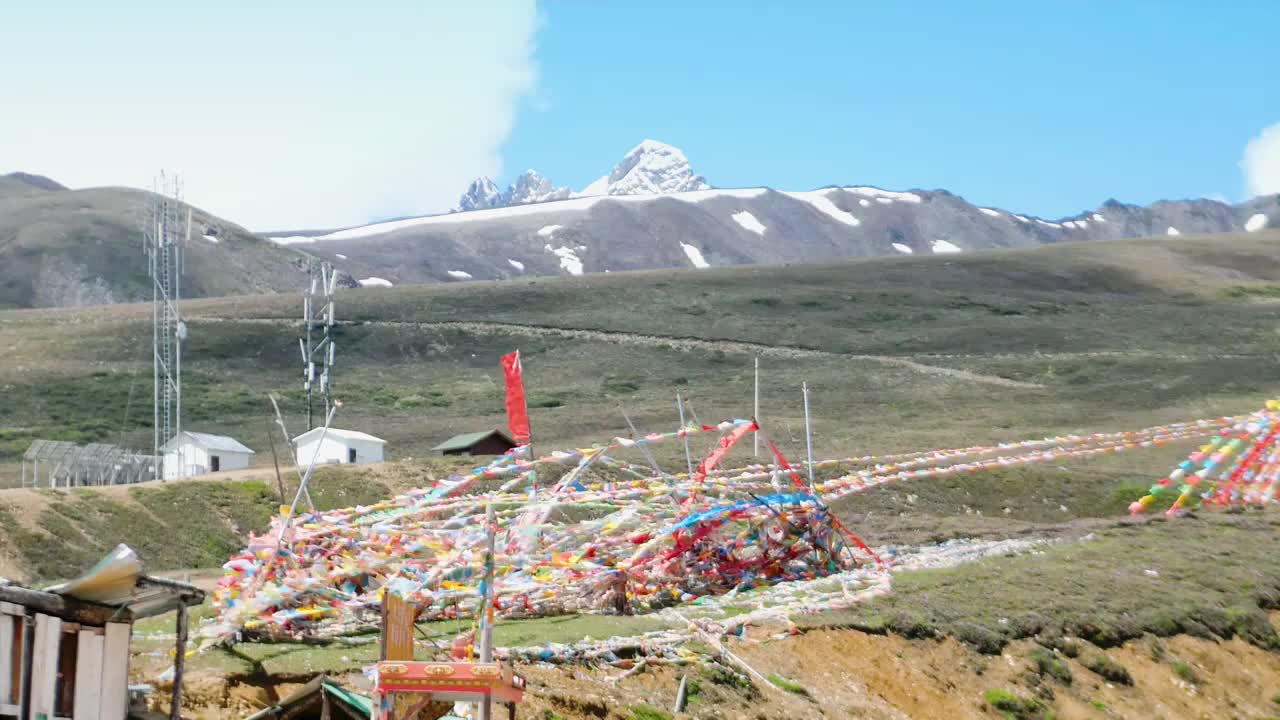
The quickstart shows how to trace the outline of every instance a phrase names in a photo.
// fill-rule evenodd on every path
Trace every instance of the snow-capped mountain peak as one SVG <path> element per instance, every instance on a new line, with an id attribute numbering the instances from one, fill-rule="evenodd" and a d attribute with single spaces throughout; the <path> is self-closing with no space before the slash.
<path id="1" fill-rule="evenodd" d="M 515 184 L 508 189 L 505 195 L 505 205 L 514 205 L 566 199 L 570 196 L 571 192 L 567 187 L 557 188 L 548 180 L 531 168 L 517 178 Z"/>
<path id="2" fill-rule="evenodd" d="M 610 172 L 590 184 L 579 193 L 573 193 L 566 187 L 556 187 L 533 169 L 526 170 L 503 192 L 486 177 L 476 178 L 460 199 L 456 211 L 476 210 L 561 200 L 573 197 L 615 195 L 651 195 L 677 193 L 713 189 L 704 177 L 694 173 L 687 158 L 680 149 L 658 141 L 646 139 L 630 150 Z"/>
<path id="3" fill-rule="evenodd" d="M 685 155 L 677 148 L 658 141 L 646 139 L 629 151 L 607 177 L 607 195 L 663 194 L 711 189 L 705 178 L 694 173 Z M 587 189 L 597 190 L 598 181 Z"/>
<path id="4" fill-rule="evenodd" d="M 456 211 L 463 211 L 483 209 L 503 206 L 502 194 L 494 183 L 487 177 L 479 177 L 472 181 L 460 199 Z"/>

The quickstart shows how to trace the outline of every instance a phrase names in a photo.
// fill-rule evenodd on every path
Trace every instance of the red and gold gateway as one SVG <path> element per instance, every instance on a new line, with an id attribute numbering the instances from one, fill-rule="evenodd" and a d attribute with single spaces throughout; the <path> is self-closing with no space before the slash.
<path id="1" fill-rule="evenodd" d="M 506 706 L 508 718 L 515 718 L 517 704 L 522 700 L 524 680 L 509 667 L 495 663 L 443 662 L 385 660 L 378 663 L 375 690 L 378 708 L 377 720 L 399 720 L 419 717 L 419 713 L 433 705 L 447 703 L 471 703 L 478 706 L 480 717 L 493 717 L 492 708 L 494 703 Z"/>

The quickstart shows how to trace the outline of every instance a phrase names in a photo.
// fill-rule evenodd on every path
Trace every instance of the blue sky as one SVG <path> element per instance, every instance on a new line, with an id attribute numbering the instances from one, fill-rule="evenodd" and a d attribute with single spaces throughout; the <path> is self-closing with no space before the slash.
<path id="1" fill-rule="evenodd" d="M 564 2 L 544 5 L 545 23 L 537 35 L 539 89 L 520 113 L 503 153 L 507 179 L 532 166 L 556 182 L 579 188 L 600 175 L 640 138 L 651 137 L 683 148 L 694 167 L 716 185 L 807 189 L 828 184 L 866 183 L 894 189 L 942 187 L 979 203 L 1055 217 L 1094 207 L 1109 197 L 1132 202 L 1217 194 L 1236 202 L 1246 194 L 1240 163 L 1246 142 L 1280 119 L 1280 2 L 784 2 Z"/>
<path id="2" fill-rule="evenodd" d="M 491 0 L 465 3 L 393 0 L 361 5 L 338 0 L 236 1 L 180 5 L 144 0 L 121 4 L 71 0 L 65 3 L 0 3 L 0 39 L 11 62 L 0 91 L 0 170 L 41 172 L 73 186 L 147 185 L 160 168 L 183 173 L 188 200 L 257 230 L 335 227 L 383 217 L 445 211 L 475 175 L 488 175 L 505 184 L 528 166 L 577 190 L 604 173 L 644 137 L 676 144 L 713 184 L 801 190 L 829 184 L 872 184 L 892 189 L 945 188 L 980 203 L 1053 218 L 1094 207 L 1110 196 L 1130 203 L 1202 195 L 1238 201 L 1250 193 L 1280 192 L 1280 1 L 1060 2 L 665 2 Z M 1252 185 L 1241 167 L 1250 140 Z"/>

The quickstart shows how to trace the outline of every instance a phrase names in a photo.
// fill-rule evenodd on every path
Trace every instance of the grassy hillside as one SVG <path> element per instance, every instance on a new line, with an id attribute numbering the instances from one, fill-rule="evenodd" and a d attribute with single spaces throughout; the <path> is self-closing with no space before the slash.
<path id="1" fill-rule="evenodd" d="M 1275 388 L 1280 347 L 1280 244 L 1274 234 L 1101 243 L 955 256 L 877 259 L 829 265 L 604 275 L 559 280 L 352 290 L 339 298 L 337 394 L 345 402 L 337 423 L 387 437 L 391 458 L 420 457 L 435 443 L 455 433 L 503 424 L 499 354 L 522 349 L 536 437 L 542 447 L 573 445 L 627 430 L 622 409 L 644 430 L 675 424 L 674 392 L 681 389 L 702 420 L 750 414 L 752 356 L 760 353 L 764 376 L 762 422 L 792 452 L 798 450 L 800 382 L 812 384 L 817 444 L 822 455 L 956 445 L 1082 429 L 1115 429 L 1252 408 Z M 144 447 L 150 438 L 150 309 L 145 305 L 0 313 L 0 387 L 10 401 L 0 406 L 0 463 L 13 463 L 34 437 L 121 441 Z M 187 302 L 191 339 L 184 352 L 186 428 L 235 434 L 269 460 L 265 434 L 266 392 L 281 393 L 292 430 L 302 429 L 297 350 L 299 296 L 276 295 Z"/>
<path id="2" fill-rule="evenodd" d="M 71 191 L 39 176 L 0 176 L 0 308 L 88 305 L 139 300 L 150 296 L 150 282 L 141 248 L 140 228 L 149 195 L 143 191 L 121 188 L 101 188 Z M 193 238 L 188 247 L 184 294 L 193 298 L 237 293 L 268 292 L 302 286 L 307 259 L 303 254 L 260 239 L 235 225 L 196 209 L 193 218 Z M 217 234 L 218 242 L 210 242 L 203 237 L 209 228 Z"/>

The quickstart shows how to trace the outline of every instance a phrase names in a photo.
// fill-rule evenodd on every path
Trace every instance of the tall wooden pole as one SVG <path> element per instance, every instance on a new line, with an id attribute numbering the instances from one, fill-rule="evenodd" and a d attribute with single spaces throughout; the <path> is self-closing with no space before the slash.
<path id="1" fill-rule="evenodd" d="M 279 501 L 282 506 L 286 501 L 285 491 L 281 475 L 276 448 L 270 422 L 270 417 L 264 414 L 264 423 L 270 446 L 273 462 L 279 495 Z"/>
<path id="2" fill-rule="evenodd" d="M 809 393 L 806 381 L 802 386 L 804 405 L 804 413 L 806 441 L 808 462 L 808 476 L 810 488 L 810 492 L 814 493 L 815 480 L 814 461 L 810 414 Z"/>
<path id="3" fill-rule="evenodd" d="M 759 422 L 760 412 L 760 373 L 759 356 L 756 356 L 754 363 L 754 401 L 753 420 Z M 753 433 L 753 457 L 759 458 L 759 432 Z"/>
<path id="4" fill-rule="evenodd" d="M 185 651 L 188 635 L 188 612 L 186 604 L 180 604 L 177 610 L 177 635 L 175 652 L 173 686 L 171 700 L 170 720 L 180 720 L 181 716 L 182 686 L 185 661 Z"/>
<path id="5" fill-rule="evenodd" d="M 485 526 L 486 536 L 486 547 L 480 635 L 480 663 L 493 663 L 492 635 L 494 620 L 493 606 L 496 527 L 496 520 L 494 508 L 491 504 L 486 506 Z M 491 701 L 488 695 L 479 705 L 478 720 L 491 720 Z"/>
<path id="6" fill-rule="evenodd" d="M 687 431 L 683 438 L 684 451 L 686 458 L 687 468 L 690 479 L 693 474 L 693 467 Z M 686 429 L 684 404 L 679 391 L 677 389 L 676 396 L 680 423 L 682 431 Z"/>

